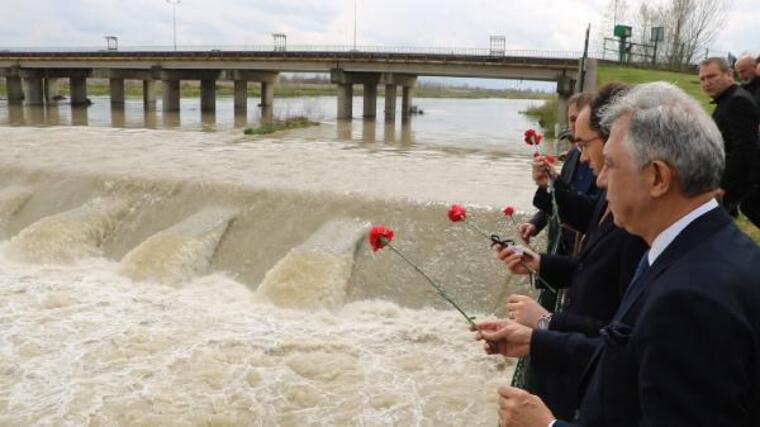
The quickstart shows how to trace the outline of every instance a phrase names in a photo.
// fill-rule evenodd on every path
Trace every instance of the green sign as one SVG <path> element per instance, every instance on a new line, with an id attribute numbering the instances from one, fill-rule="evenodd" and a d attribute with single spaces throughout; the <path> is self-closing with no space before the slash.
<path id="1" fill-rule="evenodd" d="M 614 36 L 622 38 L 627 38 L 631 36 L 632 34 L 632 27 L 630 26 L 620 25 L 616 25 L 614 28 Z"/>
<path id="2" fill-rule="evenodd" d="M 665 28 L 661 26 L 659 27 L 653 27 L 651 30 L 651 42 L 659 42 L 664 41 L 664 38 Z"/>

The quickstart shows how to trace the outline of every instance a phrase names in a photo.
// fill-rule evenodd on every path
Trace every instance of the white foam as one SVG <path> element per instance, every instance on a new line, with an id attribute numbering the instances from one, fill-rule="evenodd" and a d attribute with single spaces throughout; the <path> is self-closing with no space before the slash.
<path id="1" fill-rule="evenodd" d="M 10 185 L 0 190 L 0 230 L 2 230 L 9 218 L 19 210 L 29 199 L 33 193 L 32 189 L 24 186 Z"/>
<path id="2" fill-rule="evenodd" d="M 216 248 L 231 222 L 237 214 L 237 210 L 221 207 L 208 207 L 177 224 L 152 236 L 127 254 L 122 261 L 121 273 L 135 280 L 157 281 L 167 284 L 177 285 L 194 277 L 207 273 Z"/>
<path id="3" fill-rule="evenodd" d="M 363 240 L 369 225 L 366 221 L 340 218 L 329 221 L 302 244 L 292 249 L 268 272 L 257 290 L 256 295 L 261 300 L 270 302 L 280 307 L 305 309 L 322 308 L 333 308 L 341 306 L 345 303 L 347 289 L 353 266 L 358 243 Z"/>
<path id="4" fill-rule="evenodd" d="M 354 302 L 334 311 L 293 311 L 253 302 L 251 292 L 243 285 L 221 275 L 208 275 L 178 288 L 132 281 L 114 272 L 119 265 L 92 258 L 69 266 L 16 264 L 0 258 L 0 402 L 0 425 L 261 425 L 376 425 L 494 425 L 496 421 L 496 387 L 508 383 L 511 369 L 501 358 L 486 356 L 456 312 L 404 309 L 393 303 L 377 301 Z"/>
<path id="5" fill-rule="evenodd" d="M 54 264 L 69 263 L 82 258 L 98 256 L 102 253 L 100 249 L 104 241 L 114 230 L 120 220 L 129 210 L 129 200 L 103 197 L 94 199 L 77 208 L 43 218 L 24 229 L 12 239 L 7 248 L 8 256 L 17 260 L 35 263 L 47 263 Z"/>

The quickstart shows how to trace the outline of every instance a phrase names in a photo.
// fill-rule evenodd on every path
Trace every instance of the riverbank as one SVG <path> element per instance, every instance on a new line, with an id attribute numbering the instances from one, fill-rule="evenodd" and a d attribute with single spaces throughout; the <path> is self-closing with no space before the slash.
<path id="1" fill-rule="evenodd" d="M 426 98 L 453 98 L 476 99 L 498 98 L 503 99 L 549 99 L 554 96 L 549 93 L 508 89 L 493 89 L 470 87 L 447 86 L 421 83 L 414 88 L 414 96 Z M 275 97 L 337 96 L 337 86 L 326 82 L 313 83 L 288 80 L 279 82 L 275 87 Z M 107 79 L 88 79 L 87 86 L 87 92 L 89 96 L 100 96 L 109 95 L 109 83 Z M 135 80 L 125 80 L 125 96 L 131 98 L 141 98 L 143 91 L 142 82 Z M 186 97 L 200 97 L 200 83 L 195 81 L 183 81 L 180 88 L 181 96 Z M 217 96 L 233 96 L 234 92 L 233 82 L 219 81 L 217 85 Z M 60 79 L 55 94 L 68 97 L 70 92 L 68 79 Z M 248 89 L 248 97 L 259 97 L 261 93 L 259 85 L 255 83 L 250 83 Z M 357 96 L 363 95 L 363 85 L 356 85 L 353 93 Z M 0 87 L 0 97 L 5 97 L 7 93 L 5 82 L 1 82 Z M 156 95 L 161 96 L 163 92 L 162 85 L 156 84 Z M 384 86 L 380 85 L 378 92 L 379 97 L 385 95 Z"/>

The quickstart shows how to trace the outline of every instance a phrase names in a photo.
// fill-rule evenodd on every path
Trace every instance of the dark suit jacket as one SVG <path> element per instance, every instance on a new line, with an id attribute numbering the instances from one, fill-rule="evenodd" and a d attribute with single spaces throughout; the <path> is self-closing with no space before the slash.
<path id="1" fill-rule="evenodd" d="M 753 80 L 740 86 L 752 95 L 757 105 L 760 106 L 760 77 L 755 77 Z"/>
<path id="2" fill-rule="evenodd" d="M 558 340 L 546 339 L 532 340 L 531 355 L 546 351 L 549 356 L 565 352 L 564 357 L 575 356 L 575 366 L 594 349 L 586 372 L 586 384 L 577 425 L 590 426 L 760 426 L 760 269 L 760 248 L 738 229 L 723 210 L 715 209 L 698 218 L 682 231 L 658 258 L 642 279 L 641 285 L 626 299 L 600 338 L 578 340 L 578 334 Z M 572 426 L 565 422 L 557 422 L 555 427 Z"/>
<path id="3" fill-rule="evenodd" d="M 624 230 L 615 226 L 612 213 L 601 219 L 607 206 L 605 198 L 606 194 L 602 192 L 596 204 L 579 257 L 542 254 L 539 275 L 551 285 L 559 287 L 566 282 L 570 284 L 565 297 L 565 304 L 562 311 L 554 314 L 549 326 L 550 331 L 567 331 L 582 332 L 589 336 L 599 336 L 599 330 L 611 320 L 619 305 L 620 300 L 633 275 L 639 260 L 648 247 L 641 238 L 631 235 Z M 533 364 L 529 373 L 529 390 L 540 396 L 558 417 L 569 419 L 578 407 L 580 402 L 577 391 L 580 386 L 582 369 L 557 371 Z"/>
<path id="4" fill-rule="evenodd" d="M 753 169 L 760 165 L 758 161 L 760 140 L 758 136 L 758 127 L 760 123 L 760 111 L 751 94 L 735 84 L 714 100 L 716 107 L 713 113 L 713 117 L 722 135 L 725 144 L 726 164 L 721 186 L 726 192 L 723 199 L 726 207 L 731 210 L 752 188 L 753 182 L 757 181 L 756 173 Z"/>
<path id="5" fill-rule="evenodd" d="M 559 208 L 559 214 L 561 221 L 576 230 L 587 230 L 591 222 L 591 218 L 597 205 L 597 202 L 601 197 L 598 192 L 589 194 L 579 192 L 563 180 L 557 180 L 554 184 L 555 197 Z M 548 214 L 553 213 L 551 194 L 545 189 L 539 188 L 534 195 L 533 203 L 535 207 Z"/>
<path id="6" fill-rule="evenodd" d="M 590 168 L 585 164 L 580 161 L 580 152 L 575 146 L 569 152 L 560 172 L 559 179 L 565 183 L 576 192 L 590 196 L 596 196 L 599 191 L 595 184 L 595 178 Z M 548 219 L 547 212 L 540 210 L 531 218 L 530 223 L 534 225 L 539 232 L 547 225 Z M 568 231 L 565 233 L 565 247 L 572 247 L 575 233 Z M 546 192 L 539 188 L 538 192 Z"/>

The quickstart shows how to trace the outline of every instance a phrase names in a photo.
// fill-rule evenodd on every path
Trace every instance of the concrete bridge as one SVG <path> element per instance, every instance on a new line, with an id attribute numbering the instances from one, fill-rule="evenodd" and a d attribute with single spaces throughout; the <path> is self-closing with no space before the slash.
<path id="1" fill-rule="evenodd" d="M 179 111 L 180 80 L 201 81 L 201 111 L 213 111 L 215 107 L 216 82 L 220 80 L 234 81 L 234 106 L 236 114 L 245 114 L 247 106 L 247 88 L 250 81 L 261 85 L 261 105 L 264 117 L 271 116 L 275 85 L 280 72 L 330 73 L 331 81 L 338 86 L 338 119 L 352 118 L 353 85 L 363 84 L 363 117 L 375 118 L 378 84 L 385 87 L 385 120 L 392 121 L 396 118 L 396 100 L 400 88 L 402 99 L 401 115 L 403 120 L 409 120 L 413 89 L 419 76 L 438 76 L 546 81 L 555 81 L 557 85 L 559 122 L 564 124 L 566 100 L 575 91 L 579 77 L 579 59 L 514 56 L 472 55 L 449 53 L 408 53 L 345 51 L 334 52 L 290 51 L 213 51 L 82 51 L 54 52 L 0 51 L 0 76 L 6 79 L 9 104 L 42 105 L 50 101 L 57 79 L 65 78 L 70 80 L 70 101 L 73 106 L 87 104 L 87 78 L 109 79 L 111 103 L 116 107 L 124 103 L 124 80 L 142 80 L 144 106 L 146 110 L 156 109 L 156 81 L 163 86 L 163 111 Z M 584 87 L 589 90 L 595 86 L 596 60 L 589 59 Z"/>

